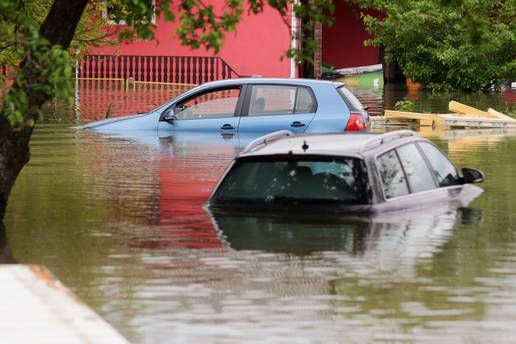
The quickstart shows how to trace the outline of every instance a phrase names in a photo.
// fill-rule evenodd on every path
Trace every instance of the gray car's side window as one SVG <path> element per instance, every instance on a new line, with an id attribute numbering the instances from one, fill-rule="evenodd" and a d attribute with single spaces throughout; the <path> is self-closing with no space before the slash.
<path id="1" fill-rule="evenodd" d="M 423 157 L 417 147 L 413 143 L 407 144 L 397 148 L 397 151 L 409 183 L 410 187 L 412 193 L 435 189 L 436 185 L 429 169 Z"/>
<path id="2" fill-rule="evenodd" d="M 315 101 L 311 93 L 308 88 L 286 85 L 254 85 L 252 88 L 249 107 L 249 116 L 284 115 L 299 113 L 308 113 L 312 112 L 315 106 Z"/>
<path id="3" fill-rule="evenodd" d="M 426 156 L 432 166 L 433 172 L 438 182 L 440 187 L 443 187 L 460 184 L 460 178 L 458 173 L 455 167 L 442 152 L 432 145 L 428 143 L 422 142 L 417 143 Z"/>
<path id="4" fill-rule="evenodd" d="M 396 197 L 408 194 L 409 192 L 406 179 L 399 160 L 395 151 L 391 150 L 381 155 L 377 159 L 377 165 L 385 197 L 390 198 Z"/>
<path id="5" fill-rule="evenodd" d="M 217 89 L 194 96 L 177 104 L 175 108 L 174 115 L 177 120 L 199 119 L 212 118 L 221 118 L 234 116 L 240 93 L 240 87 L 231 88 Z"/>

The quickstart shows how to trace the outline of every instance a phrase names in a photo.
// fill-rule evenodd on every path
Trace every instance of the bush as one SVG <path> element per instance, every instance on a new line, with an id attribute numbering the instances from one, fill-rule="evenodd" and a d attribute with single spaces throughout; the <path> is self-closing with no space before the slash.
<path id="1" fill-rule="evenodd" d="M 468 91 L 485 90 L 500 86 L 503 80 L 516 80 L 516 22 L 514 18 L 516 7 L 516 1 L 485 0 L 481 1 L 460 0 L 450 1 L 428 0 L 368 0 L 358 2 L 362 7 L 373 8 L 382 12 L 380 16 L 363 15 L 363 19 L 369 32 L 375 37 L 365 43 L 369 45 L 385 45 L 385 56 L 387 60 L 398 62 L 406 77 L 436 91 L 464 90 Z"/>

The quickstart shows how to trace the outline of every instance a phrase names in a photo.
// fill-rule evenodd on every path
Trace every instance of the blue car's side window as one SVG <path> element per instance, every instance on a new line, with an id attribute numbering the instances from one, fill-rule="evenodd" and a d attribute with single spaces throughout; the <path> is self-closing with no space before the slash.
<path id="1" fill-rule="evenodd" d="M 295 113 L 309 113 L 314 111 L 314 105 L 315 101 L 311 93 L 307 88 L 302 87 L 297 89 L 296 102 L 295 109 Z"/>
<path id="2" fill-rule="evenodd" d="M 312 113 L 315 106 L 315 100 L 310 91 L 305 87 L 300 87 L 289 85 L 255 85 L 252 87 L 248 116 L 286 115 L 301 113 Z"/>
<path id="3" fill-rule="evenodd" d="M 240 87 L 231 88 L 219 89 L 204 93 L 190 98 L 176 105 L 174 113 L 176 120 L 186 120 L 212 118 L 221 118 L 234 116 L 240 94 Z"/>

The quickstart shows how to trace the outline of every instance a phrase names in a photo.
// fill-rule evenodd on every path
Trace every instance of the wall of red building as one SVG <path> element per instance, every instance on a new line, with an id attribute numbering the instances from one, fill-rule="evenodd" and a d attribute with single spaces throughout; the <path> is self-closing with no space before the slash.
<path id="1" fill-rule="evenodd" d="M 248 15 L 245 11 L 241 22 L 237 26 L 236 32 L 226 33 L 224 46 L 217 55 L 222 58 L 240 75 L 246 76 L 257 75 L 276 77 L 290 77 L 290 60 L 283 57 L 290 46 L 290 30 L 277 11 L 266 7 L 263 12 L 257 15 Z M 128 44 L 121 44 L 115 47 L 92 48 L 90 53 L 95 54 L 145 55 L 164 56 L 214 56 L 213 51 L 207 51 L 203 48 L 193 49 L 183 46 L 175 33 L 178 26 L 177 21 L 173 23 L 165 22 L 163 18 L 157 18 L 156 41 L 138 41 Z"/>
<path id="2" fill-rule="evenodd" d="M 329 27 L 323 27 L 322 42 L 322 61 L 337 68 L 355 67 L 375 64 L 380 63 L 379 50 L 377 47 L 365 47 L 363 42 L 372 37 L 366 31 L 361 19 L 359 9 L 355 6 L 351 6 L 342 1 L 335 1 L 335 20 L 333 26 Z"/>

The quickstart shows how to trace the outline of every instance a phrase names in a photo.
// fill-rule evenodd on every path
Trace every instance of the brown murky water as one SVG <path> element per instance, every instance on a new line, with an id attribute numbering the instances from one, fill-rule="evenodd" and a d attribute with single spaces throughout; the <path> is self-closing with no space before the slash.
<path id="1" fill-rule="evenodd" d="M 457 165 L 478 167 L 486 173 L 485 192 L 466 208 L 454 209 L 443 207 L 389 215 L 353 222 L 308 214 L 286 218 L 265 218 L 210 215 L 202 207 L 215 183 L 241 145 L 238 139 L 224 140 L 206 135 L 195 137 L 178 134 L 169 136 L 113 137 L 69 129 L 77 121 L 76 112 L 51 115 L 47 123 L 39 125 L 32 140 L 32 159 L 17 181 L 6 217 L 6 244 L 0 239 L 0 245 L 18 261 L 45 265 L 82 299 L 133 343 L 206 342 L 228 343 L 249 342 L 291 343 L 320 342 L 360 343 L 369 342 L 514 342 L 516 338 L 516 158 L 516 131 L 498 130 L 478 130 L 424 133 L 440 145 Z M 408 96 L 401 90 L 386 97 L 378 90 L 357 90 L 358 96 L 378 110 L 391 101 Z M 442 112 L 445 100 L 421 93 L 415 106 Z M 481 96 L 479 102 L 506 112 L 515 106 L 498 95 Z"/>

